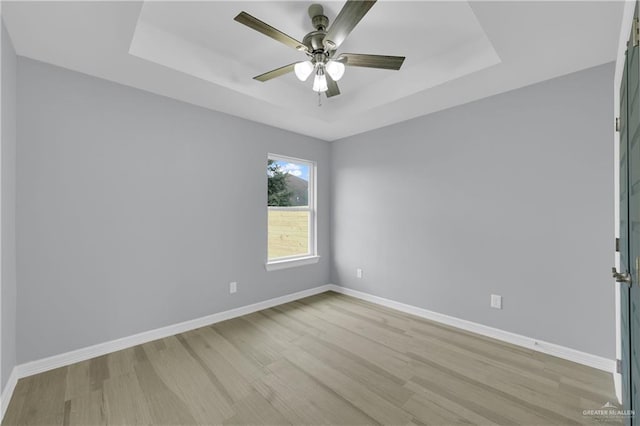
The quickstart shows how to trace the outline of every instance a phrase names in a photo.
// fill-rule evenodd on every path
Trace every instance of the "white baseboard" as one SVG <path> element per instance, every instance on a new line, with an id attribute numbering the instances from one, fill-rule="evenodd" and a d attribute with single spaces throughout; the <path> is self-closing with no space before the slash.
<path id="1" fill-rule="evenodd" d="M 0 396 L 0 422 L 1 422 L 14 390 L 18 379 L 42 372 L 65 366 L 151 341 L 167 337 L 283 304 L 330 290 L 397 310 L 485 336 L 559 357 L 571 361 L 613 373 L 615 369 L 615 361 L 551 343 L 542 341 L 450 316 L 332 284 L 328 284 L 313 288 L 199 318 L 164 327 L 57 355 L 18 365 L 13 369 L 8 381 Z"/>
<path id="2" fill-rule="evenodd" d="M 615 361 L 602 357 L 559 345 L 532 338 L 450 316 L 442 314 L 425 309 L 391 300 L 348 288 L 335 285 L 331 285 L 331 290 L 340 293 L 420 317 L 492 338 L 571 361 L 615 374 Z"/>
<path id="3" fill-rule="evenodd" d="M 106 342 L 34 361 L 21 364 L 16 367 L 18 378 L 25 377 L 110 353 L 148 342 L 188 331 L 276 306 L 330 290 L 330 285 L 321 286 L 282 296 L 206 316 L 144 332 L 130 336 Z"/>
<path id="4" fill-rule="evenodd" d="M 14 367 L 12 370 L 8 380 L 0 396 L 0 422 L 3 418 L 12 396 L 19 378 L 17 368 Z"/>

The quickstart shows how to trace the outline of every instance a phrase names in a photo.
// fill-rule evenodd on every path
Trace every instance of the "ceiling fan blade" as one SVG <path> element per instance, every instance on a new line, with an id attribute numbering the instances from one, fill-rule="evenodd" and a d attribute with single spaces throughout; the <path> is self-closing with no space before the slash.
<path id="1" fill-rule="evenodd" d="M 292 63 L 276 69 L 270 71 L 254 77 L 252 77 L 256 80 L 263 82 L 273 79 L 293 71 L 296 63 Z"/>
<path id="2" fill-rule="evenodd" d="M 325 47 L 330 50 L 334 50 L 338 48 L 355 27 L 358 23 L 371 8 L 375 4 L 376 0 L 348 0 L 331 25 L 324 39 Z"/>
<path id="3" fill-rule="evenodd" d="M 365 54 L 343 53 L 335 60 L 342 62 L 348 66 L 364 67 L 385 69 L 394 70 L 399 70 L 406 58 L 402 56 L 397 56 L 375 55 Z"/>
<path id="4" fill-rule="evenodd" d="M 307 51 L 308 49 L 304 44 L 284 33 L 260 20 L 243 11 L 234 18 L 234 20 L 251 28 L 288 46 L 300 51 Z"/>
<path id="5" fill-rule="evenodd" d="M 341 93 L 337 84 L 329 75 L 328 73 L 325 73 L 325 77 L 327 81 L 327 85 L 328 89 L 325 93 L 328 99 L 329 98 L 339 95 Z"/>

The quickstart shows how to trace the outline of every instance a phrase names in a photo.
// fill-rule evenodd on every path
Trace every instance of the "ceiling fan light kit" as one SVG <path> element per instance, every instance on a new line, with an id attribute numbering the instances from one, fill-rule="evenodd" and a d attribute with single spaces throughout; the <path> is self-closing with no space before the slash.
<path id="1" fill-rule="evenodd" d="M 305 53 L 310 59 L 304 61 L 292 63 L 254 77 L 258 81 L 264 82 L 293 71 L 300 81 L 305 81 L 314 73 L 313 90 L 319 93 L 323 92 L 329 97 L 339 95 L 340 91 L 336 82 L 343 77 L 347 66 L 365 67 L 392 70 L 399 70 L 404 62 L 405 56 L 391 56 L 342 53 L 336 57 L 337 49 L 369 10 L 375 4 L 376 0 L 348 0 L 345 4 L 330 27 L 328 17 L 324 15 L 323 7 L 318 4 L 313 4 L 309 7 L 308 12 L 315 30 L 305 35 L 302 43 L 243 11 L 234 18 L 237 22 L 241 23 L 288 46 Z"/>
<path id="2" fill-rule="evenodd" d="M 328 86 L 326 77 L 323 70 L 319 68 L 315 76 L 313 86 L 313 90 L 316 92 L 325 92 L 328 90 Z"/>
<path id="3" fill-rule="evenodd" d="M 335 81 L 339 81 L 343 77 L 346 68 L 344 64 L 340 62 L 329 60 L 325 67 L 327 72 L 331 77 Z"/>
<path id="4" fill-rule="evenodd" d="M 315 67 L 311 61 L 302 61 L 304 62 L 299 62 L 295 64 L 294 69 L 295 74 L 297 78 L 301 81 L 306 81 L 314 70 Z"/>

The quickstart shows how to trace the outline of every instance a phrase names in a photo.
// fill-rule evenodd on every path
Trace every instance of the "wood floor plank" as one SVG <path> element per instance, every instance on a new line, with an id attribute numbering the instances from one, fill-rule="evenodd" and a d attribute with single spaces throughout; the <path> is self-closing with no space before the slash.
<path id="1" fill-rule="evenodd" d="M 497 340 L 490 340 L 486 338 L 470 338 L 464 335 L 460 335 L 451 331 L 434 325 L 427 326 L 424 323 L 421 328 L 412 327 L 407 333 L 412 339 L 410 344 L 413 346 L 425 341 L 432 343 L 434 339 L 438 340 L 437 345 L 443 344 L 461 351 L 469 352 L 481 355 L 495 363 L 504 366 L 516 368 L 519 371 L 534 371 L 538 377 L 553 376 L 556 374 L 548 374 L 544 371 L 542 376 L 540 374 L 543 364 L 532 356 L 531 351 L 521 349 Z"/>
<path id="2" fill-rule="evenodd" d="M 519 409 L 515 410 L 509 406 L 503 409 L 503 401 L 496 400 L 494 404 L 487 403 L 487 399 L 492 399 L 490 395 L 485 396 L 482 392 L 468 387 L 464 382 L 457 382 L 456 379 L 440 376 L 434 373 L 427 378 L 417 376 L 412 379 L 412 383 L 434 392 L 438 395 L 466 408 L 479 416 L 487 419 L 491 422 L 502 425 L 521 424 L 521 422 L 530 420 L 529 416 L 527 412 Z M 547 420 L 538 418 L 538 424 L 547 424 Z"/>
<path id="3" fill-rule="evenodd" d="M 303 338 L 297 345 L 326 364 L 330 365 L 338 371 L 365 386 L 380 396 L 396 405 L 401 407 L 412 396 L 412 392 L 403 387 L 405 381 L 392 375 L 370 363 L 364 358 L 329 343 L 309 338 Z"/>
<path id="4" fill-rule="evenodd" d="M 316 358 L 312 355 L 302 350 L 290 350 L 285 353 L 285 357 L 295 365 L 338 394 L 381 424 L 408 424 L 412 418 L 403 410 L 371 391 L 366 387 Z"/>
<path id="5" fill-rule="evenodd" d="M 479 414 L 501 424 L 506 424 L 524 422 L 528 424 L 578 424 L 575 420 L 567 418 L 543 407 L 538 407 L 507 393 L 491 387 L 483 383 L 469 378 L 452 370 L 427 360 L 423 359 L 420 366 L 416 365 L 417 376 L 412 379 L 413 382 L 429 389 L 436 389 L 439 393 L 447 395 L 451 399 L 457 401 L 463 405 L 468 406 Z"/>
<path id="6" fill-rule="evenodd" d="M 529 383 L 536 382 L 541 386 L 558 386 L 558 375 L 552 372 L 545 371 L 542 365 L 529 364 L 517 359 L 510 359 L 504 354 L 495 356 L 482 350 L 475 351 L 472 347 L 458 344 L 454 341 L 440 338 L 438 334 L 434 335 L 423 333 L 414 336 L 410 330 L 408 334 L 415 338 L 409 347 L 409 351 L 424 355 L 428 353 L 431 356 L 449 356 L 466 358 L 469 362 L 482 364 L 481 371 L 501 371 L 511 374 L 515 378 L 521 378 Z"/>
<path id="7" fill-rule="evenodd" d="M 389 331 L 397 336 L 403 334 L 410 326 L 410 321 L 402 321 L 402 323 L 396 325 L 390 324 L 390 321 L 381 314 L 373 310 L 369 309 L 360 308 L 356 305 L 349 305 L 339 301 L 335 301 L 323 295 L 317 295 L 319 296 L 300 300 L 299 302 L 305 304 L 312 306 L 331 315 L 339 315 L 343 317 L 349 317 L 361 323 L 365 322 L 377 328 Z M 317 303 L 319 299 L 320 303 Z"/>
<path id="8" fill-rule="evenodd" d="M 254 425 L 258 424 L 265 425 L 290 425 L 291 423 L 279 412 L 261 395 L 257 391 L 253 391 L 250 395 L 235 404 L 234 410 L 236 414 L 224 422 L 225 425 Z"/>
<path id="9" fill-rule="evenodd" d="M 281 308 L 286 307 L 286 305 L 281 305 L 275 308 L 266 309 L 259 312 L 263 315 L 294 333 L 301 335 L 308 335 L 317 336 L 322 334 L 322 330 L 317 329 L 308 324 L 293 318 L 285 312 L 280 309 Z"/>
<path id="10" fill-rule="evenodd" d="M 416 419 L 427 424 L 445 425 L 456 424 L 462 424 L 467 422 L 466 418 L 455 412 L 450 411 L 446 408 L 428 399 L 424 398 L 419 395 L 413 395 L 408 401 L 404 403 L 402 407 Z"/>
<path id="11" fill-rule="evenodd" d="M 482 425 L 495 425 L 500 423 L 492 421 L 488 418 L 482 416 L 457 401 L 453 400 L 431 388 L 418 385 L 415 383 L 410 381 L 405 384 L 405 387 L 414 393 L 411 399 L 416 399 L 418 402 L 429 401 L 451 412 L 456 413 L 462 418 L 467 420 L 458 423 L 468 423 Z M 412 409 L 405 404 L 404 408 L 411 413 Z M 419 413 L 418 416 L 423 417 Z"/>
<path id="12" fill-rule="evenodd" d="M 67 371 L 65 393 L 65 400 L 70 400 L 88 393 L 91 391 L 91 380 L 89 371 L 90 361 L 84 361 L 69 366 Z"/>
<path id="13" fill-rule="evenodd" d="M 201 425 L 208 424 L 277 425 L 356 425 L 387 424 L 400 425 L 463 424 L 538 425 L 591 423 L 582 413 L 584 409 L 597 409 L 607 402 L 615 402 L 612 375 L 598 370 L 339 294 L 328 292 L 130 348 L 18 380 L 2 425 Z"/>
<path id="14" fill-rule="evenodd" d="M 152 417 L 148 407 L 147 401 L 138 381 L 135 371 L 127 373 L 106 380 L 103 384 L 103 398 L 104 402 L 102 406 L 106 423 L 112 425 L 144 425 L 152 423 Z"/>
<path id="15" fill-rule="evenodd" d="M 28 378 L 29 390 L 21 411 L 17 424 L 34 425 L 62 425 L 64 419 L 65 401 L 64 397 L 65 393 L 67 367 L 63 367 L 38 374 Z M 35 404 L 30 403 L 34 393 L 37 399 Z"/>
<path id="16" fill-rule="evenodd" d="M 74 426 L 88 426 L 107 425 L 107 420 L 104 415 L 103 408 L 103 390 L 94 390 L 66 401 L 65 410 L 68 406 L 68 417 L 66 414 L 65 425 Z"/>
<path id="17" fill-rule="evenodd" d="M 89 384 L 91 390 L 97 390 L 101 389 L 104 381 L 109 378 L 109 370 L 107 360 L 108 354 L 103 356 L 97 357 L 89 360 Z"/>
<path id="18" fill-rule="evenodd" d="M 263 367 L 232 344 L 211 327 L 204 327 L 195 331 L 202 337 L 230 364 L 249 382 L 251 382 L 265 374 Z"/>
<path id="19" fill-rule="evenodd" d="M 295 424 L 300 424 L 297 418 L 308 418 L 317 420 L 317 424 L 325 424 L 324 418 L 328 419 L 328 424 L 339 424 L 356 425 L 373 424 L 377 423 L 374 419 L 341 396 L 332 389 L 306 372 L 300 369 L 285 358 L 274 363 L 268 367 L 270 373 L 259 380 L 266 385 L 267 392 L 272 392 L 288 402 L 289 407 L 284 407 L 280 411 L 285 415 Z M 264 392 L 265 388 L 258 383 L 254 383 L 259 392 Z M 314 420 L 308 422 L 302 421 L 303 424 L 316 424 Z M 309 395 L 314 395 L 310 399 Z"/>
<path id="20" fill-rule="evenodd" d="M 364 337 L 357 333 L 324 320 L 321 314 L 308 312 L 308 309 L 303 305 L 298 305 L 288 304 L 277 308 L 282 312 L 285 312 L 290 317 L 308 324 L 313 328 L 318 331 L 317 338 L 334 344 L 355 353 L 365 354 L 369 361 L 379 367 L 386 370 L 391 374 L 404 380 L 409 380 L 413 375 L 408 366 L 410 361 L 402 353 L 394 350 L 383 345 L 378 344 L 371 338 Z"/>
<path id="21" fill-rule="evenodd" d="M 268 374 L 252 384 L 255 390 L 268 400 L 278 412 L 292 424 L 297 425 L 303 424 L 318 425 L 328 425 L 333 423 L 323 414 L 322 410 L 317 409 L 312 403 L 299 395 L 293 394 L 287 391 L 288 387 L 273 374 Z"/>
<path id="22" fill-rule="evenodd" d="M 111 353 L 107 356 L 107 361 L 110 377 L 116 377 L 120 375 L 133 372 L 136 360 L 135 349 L 133 348 L 126 348 L 126 349 Z"/>
<path id="23" fill-rule="evenodd" d="M 496 365 L 492 360 L 484 356 L 442 345 L 436 347 L 428 352 L 428 359 L 445 367 L 453 369 L 471 379 L 485 383 L 499 391 L 503 391 L 515 395 L 520 395 L 525 399 L 542 407 L 553 406 L 555 411 L 569 415 L 577 412 L 580 405 L 579 394 L 567 392 L 562 389 L 558 379 L 554 380 L 547 378 L 540 380 L 527 372 L 523 373 L 501 362 Z M 425 357 L 424 352 L 420 355 L 408 353 L 409 356 Z"/>
<path id="24" fill-rule="evenodd" d="M 339 311 L 323 309 L 323 303 L 304 303 L 304 301 L 292 302 L 293 305 L 303 305 L 304 309 L 317 317 L 325 323 L 330 323 L 338 327 L 345 329 L 366 339 L 375 340 L 376 344 L 385 346 L 393 350 L 401 353 L 405 352 L 408 343 L 410 339 L 400 330 L 396 330 L 378 325 L 372 323 L 354 316 L 347 315 Z"/>
<path id="25" fill-rule="evenodd" d="M 218 383 L 214 383 L 206 373 L 205 368 L 194 359 L 176 337 L 170 337 L 163 340 L 165 344 L 163 349 L 156 345 L 150 345 L 145 349 L 149 362 L 160 381 L 166 395 L 170 394 L 176 398 L 180 406 L 199 424 L 213 423 L 218 424 L 227 418 L 233 416 L 234 412 L 231 407 L 232 402 L 226 394 L 217 387 Z"/>
<path id="26" fill-rule="evenodd" d="M 281 353 L 285 348 L 278 342 L 271 339 L 265 339 L 259 329 L 258 329 L 249 322 L 240 317 L 235 319 L 221 322 L 212 326 L 218 333 L 235 346 L 247 356 L 251 358 L 262 366 L 268 365 L 281 357 Z"/>
<path id="27" fill-rule="evenodd" d="M 151 424 L 197 424 L 193 415 L 183 401 L 164 383 L 151 363 L 152 362 L 140 362 L 135 366 L 136 377 L 144 396 L 143 402 L 146 402 L 151 418 Z"/>
<path id="28" fill-rule="evenodd" d="M 223 391 L 232 402 L 236 402 L 243 398 L 247 397 L 253 390 L 250 384 L 240 372 L 218 352 L 211 346 L 206 341 L 202 336 L 196 333 L 185 333 L 182 337 L 181 342 L 192 350 L 192 356 L 198 359 L 201 364 L 206 369 L 211 381 Z"/>
<path id="29" fill-rule="evenodd" d="M 272 338 L 280 344 L 286 346 L 304 334 L 284 326 L 263 313 L 264 312 L 257 312 L 242 317 L 263 333 Z"/>
<path id="30" fill-rule="evenodd" d="M 390 315 L 388 313 L 380 311 L 369 306 L 364 306 L 354 302 L 350 299 L 345 299 L 336 295 L 338 293 L 324 293 L 320 295 L 328 306 L 341 311 L 346 314 L 355 316 L 373 323 L 386 326 L 399 332 L 406 331 L 414 324 L 410 316 Z"/>
<path id="31" fill-rule="evenodd" d="M 32 404 L 31 399 L 39 397 L 39 389 L 32 390 L 30 384 L 34 376 L 32 376 L 25 378 L 21 378 L 17 383 L 3 420 L 3 424 L 10 425 L 25 425 L 25 416 L 22 416 L 22 412 L 24 404 Z"/>

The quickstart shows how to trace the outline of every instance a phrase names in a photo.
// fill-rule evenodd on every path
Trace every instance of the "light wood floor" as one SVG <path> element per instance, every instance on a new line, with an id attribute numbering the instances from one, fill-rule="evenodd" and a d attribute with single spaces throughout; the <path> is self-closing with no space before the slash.
<path id="1" fill-rule="evenodd" d="M 39 425 L 232 424 L 324 424 L 347 425 L 380 424 L 595 424 L 593 420 L 582 415 L 583 409 L 598 409 L 608 401 L 615 401 L 612 378 L 610 374 L 522 348 L 492 340 L 338 294 L 329 292 L 86 361 L 19 380 L 3 423 Z"/>

